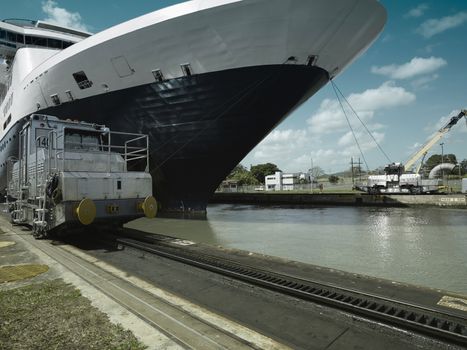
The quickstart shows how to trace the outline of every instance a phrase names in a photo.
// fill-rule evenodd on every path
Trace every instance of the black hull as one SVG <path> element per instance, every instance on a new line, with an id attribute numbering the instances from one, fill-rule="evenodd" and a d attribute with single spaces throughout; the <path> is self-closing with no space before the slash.
<path id="1" fill-rule="evenodd" d="M 190 76 L 108 93 L 51 107 L 37 112 L 64 118 L 75 119 L 107 125 L 113 130 L 149 134 L 151 151 L 151 173 L 153 177 L 155 195 L 165 211 L 204 211 L 212 194 L 229 172 L 281 121 L 296 107 L 320 89 L 328 80 L 328 72 L 316 67 L 289 65 L 275 65 L 271 66 L 251 67 Z"/>

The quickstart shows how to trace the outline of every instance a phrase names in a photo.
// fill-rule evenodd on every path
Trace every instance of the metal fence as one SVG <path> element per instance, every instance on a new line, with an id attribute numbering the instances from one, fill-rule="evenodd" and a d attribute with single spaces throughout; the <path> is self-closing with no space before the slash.
<path id="1" fill-rule="evenodd" d="M 309 193 L 311 192 L 318 193 L 322 191 L 325 192 L 351 192 L 354 186 L 351 179 L 342 179 L 337 183 L 331 183 L 328 181 L 321 181 L 310 184 L 296 184 L 293 186 L 293 190 L 289 189 L 284 189 L 281 191 L 288 192 L 305 192 Z M 267 190 L 265 185 L 245 186 L 236 186 L 231 184 L 227 187 L 222 187 L 218 188 L 217 192 L 226 193 L 241 193 L 274 192 L 274 190 Z"/>
<path id="2" fill-rule="evenodd" d="M 366 185 L 365 181 L 359 184 L 357 180 L 354 184 L 351 179 L 344 178 L 339 180 L 337 183 L 331 183 L 325 180 L 316 182 L 312 184 L 295 184 L 293 190 L 287 190 L 283 189 L 282 192 L 295 192 L 310 193 L 331 192 L 344 193 L 353 191 L 355 185 Z M 273 192 L 275 190 L 267 191 L 265 185 L 245 186 L 236 186 L 231 184 L 227 187 L 219 187 L 216 192 L 225 193 L 246 193 L 269 192 Z M 444 192 L 450 192 L 454 193 L 461 192 L 462 183 L 462 179 L 454 179 L 444 178 Z"/>

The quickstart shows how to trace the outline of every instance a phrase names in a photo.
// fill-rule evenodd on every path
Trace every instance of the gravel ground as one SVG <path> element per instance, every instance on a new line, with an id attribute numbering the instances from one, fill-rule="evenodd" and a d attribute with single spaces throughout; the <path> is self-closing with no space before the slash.
<path id="1" fill-rule="evenodd" d="M 6 291 L 0 291 L 0 350 L 45 349 L 134 349 L 147 349 L 144 345 L 138 341 L 130 331 L 125 330 L 119 325 L 115 325 L 110 322 L 107 316 L 92 306 L 89 300 L 83 297 L 79 290 L 61 280 L 54 280 Z"/>

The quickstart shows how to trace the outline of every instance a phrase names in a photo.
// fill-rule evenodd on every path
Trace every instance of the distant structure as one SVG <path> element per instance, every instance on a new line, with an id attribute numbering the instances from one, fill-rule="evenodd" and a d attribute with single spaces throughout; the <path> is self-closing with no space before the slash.
<path id="1" fill-rule="evenodd" d="M 265 177 L 265 187 L 266 191 L 290 191 L 296 189 L 300 183 L 300 180 L 306 180 L 306 174 L 300 173 L 293 173 L 285 174 L 279 171 L 273 175 L 269 175 Z"/>
<path id="2" fill-rule="evenodd" d="M 463 178 L 465 179 L 462 179 L 462 193 L 466 193 L 467 195 L 467 178 Z"/>
<path id="3" fill-rule="evenodd" d="M 224 180 L 221 184 L 218 189 L 218 191 L 223 192 L 228 192 L 233 193 L 238 192 L 238 181 L 234 180 Z"/>

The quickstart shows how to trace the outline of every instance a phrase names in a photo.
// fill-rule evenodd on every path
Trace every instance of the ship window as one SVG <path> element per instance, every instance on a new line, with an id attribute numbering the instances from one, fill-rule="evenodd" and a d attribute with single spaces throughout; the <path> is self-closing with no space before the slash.
<path id="1" fill-rule="evenodd" d="M 4 121 L 3 129 L 5 130 L 10 122 L 11 122 L 11 113 L 5 122 Z"/>
<path id="2" fill-rule="evenodd" d="M 19 44 L 20 43 L 24 44 L 24 35 L 21 34 L 17 34 L 16 40 Z"/>
<path id="3" fill-rule="evenodd" d="M 51 48 L 56 48 L 61 49 L 62 47 L 62 42 L 60 40 L 54 39 L 50 39 L 49 37 L 48 42 L 48 47 Z"/>
<path id="4" fill-rule="evenodd" d="M 61 102 L 59 97 L 58 94 L 54 94 L 50 96 L 54 105 L 59 105 Z"/>
<path id="5" fill-rule="evenodd" d="M 90 88 L 93 84 L 87 77 L 84 71 L 80 71 L 80 72 L 73 73 L 73 76 L 80 89 L 85 89 Z"/>
<path id="6" fill-rule="evenodd" d="M 182 67 L 181 68 L 184 75 L 188 77 L 192 75 L 192 71 L 191 66 L 190 64 L 184 64 L 180 66 Z"/>
<path id="7" fill-rule="evenodd" d="M 157 70 L 153 70 L 152 73 L 154 77 L 157 82 L 162 82 L 164 81 L 164 77 L 162 71 L 159 69 L 155 69 Z"/>
<path id="8" fill-rule="evenodd" d="M 73 45 L 75 43 L 69 42 L 63 42 L 63 47 L 64 49 L 69 47 Z"/>
<path id="9" fill-rule="evenodd" d="M 68 90 L 64 92 L 66 93 L 66 94 L 69 100 L 69 101 L 73 101 L 74 99 L 74 98 L 70 90 Z"/>
<path id="10" fill-rule="evenodd" d="M 31 44 L 37 46 L 41 46 L 46 47 L 47 45 L 47 40 L 46 38 L 36 37 L 31 37 Z"/>
<path id="11" fill-rule="evenodd" d="M 0 39 L 5 39 L 6 37 L 6 31 L 5 31 L 1 29 L 0 30 Z"/>
<path id="12" fill-rule="evenodd" d="M 11 32 L 7 32 L 7 40 L 12 42 L 16 42 L 16 33 Z"/>

